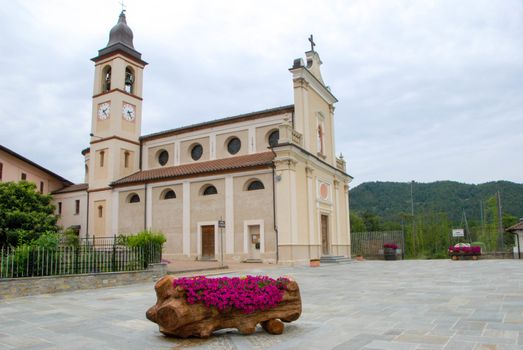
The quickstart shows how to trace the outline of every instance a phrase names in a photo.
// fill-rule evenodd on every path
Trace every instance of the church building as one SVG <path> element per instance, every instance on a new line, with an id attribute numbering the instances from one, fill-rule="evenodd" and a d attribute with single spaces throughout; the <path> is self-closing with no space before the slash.
<path id="1" fill-rule="evenodd" d="M 82 151 L 85 165 L 85 183 L 68 187 L 54 193 L 56 202 L 81 198 L 87 207 L 85 214 L 72 218 L 63 216 L 62 220 L 69 222 L 76 220 L 82 236 L 111 236 L 121 234 L 132 234 L 145 229 L 162 232 L 167 238 L 163 254 L 166 259 L 219 260 L 223 251 L 225 261 L 261 261 L 279 263 L 301 263 L 329 255 L 350 257 L 350 237 L 348 191 L 351 178 L 347 173 L 345 160 L 335 154 L 334 119 L 334 104 L 338 101 L 323 80 L 320 69 L 322 63 L 311 38 L 311 50 L 305 53 L 305 59 L 295 59 L 290 70 L 294 95 L 293 104 L 166 130 L 146 135 L 141 134 L 142 114 L 144 70 L 147 64 L 133 45 L 133 34 L 122 11 L 116 25 L 111 29 L 108 43 L 92 60 L 95 66 L 92 105 L 92 127 L 89 147 Z"/>

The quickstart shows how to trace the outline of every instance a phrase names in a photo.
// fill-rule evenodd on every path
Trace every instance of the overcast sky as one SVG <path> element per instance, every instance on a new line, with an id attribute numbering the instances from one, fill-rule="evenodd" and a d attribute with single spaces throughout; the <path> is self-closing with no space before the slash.
<path id="1" fill-rule="evenodd" d="M 307 37 L 313 33 L 322 62 L 323 79 L 338 99 L 335 113 L 337 154 L 343 153 L 355 185 L 368 181 L 417 181 L 454 180 L 471 184 L 503 179 L 523 183 L 523 0 L 430 0 L 262 1 L 148 1 L 126 0 L 127 21 L 134 33 L 134 46 L 149 64 L 145 70 L 142 133 L 146 134 L 194 123 L 293 103 L 291 74 L 287 71 L 295 58 L 302 57 L 309 48 Z M 94 65 L 90 60 L 107 44 L 109 31 L 116 22 L 121 8 L 117 0 L 68 1 L 64 0 L 28 1 L 3 0 L 0 11 L 0 144 L 75 182 L 83 182 L 83 159 L 80 152 L 89 142 Z"/>

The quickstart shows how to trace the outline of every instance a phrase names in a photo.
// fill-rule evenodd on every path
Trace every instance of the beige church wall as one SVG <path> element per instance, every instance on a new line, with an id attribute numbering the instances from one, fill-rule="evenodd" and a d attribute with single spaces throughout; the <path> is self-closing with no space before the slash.
<path id="1" fill-rule="evenodd" d="M 140 231 L 144 230 L 145 210 L 145 191 L 141 189 L 139 190 L 121 191 L 118 195 L 118 234 L 135 234 Z M 134 203 L 130 203 L 129 200 L 133 194 L 137 194 L 140 198 L 140 202 Z"/>
<path id="2" fill-rule="evenodd" d="M 1 182 L 16 182 L 21 181 L 22 173 L 26 173 L 26 181 L 34 183 L 37 191 L 40 191 L 40 183 L 43 182 L 43 193 L 46 194 L 60 189 L 64 187 L 63 183 L 59 181 L 47 173 L 25 162 L 20 159 L 0 150 L 0 161 L 3 165 Z"/>
<path id="3" fill-rule="evenodd" d="M 136 131 L 137 125 L 136 120 L 136 116 L 135 119 L 131 121 L 127 120 L 122 117 L 121 116 L 120 121 L 122 130 L 126 132 L 131 135 L 134 135 Z M 141 107 L 139 105 L 135 105 L 136 114 L 138 114 L 138 113 L 137 109 Z M 122 108 L 123 110 L 123 106 L 122 104 Z M 141 113 L 141 112 L 142 111 L 138 112 Z"/>
<path id="4" fill-rule="evenodd" d="M 97 120 L 95 129 L 95 135 L 101 137 L 103 137 L 100 135 L 107 135 L 110 130 L 110 122 L 111 124 L 110 116 L 108 119 L 102 120 L 101 120 L 97 117 L 99 106 L 101 103 L 110 102 L 108 101 L 97 101 L 93 100 L 93 110 L 96 115 Z M 111 113 L 115 113 L 112 111 L 111 109 Z M 111 108 L 112 110 L 112 105 Z"/>
<path id="5" fill-rule="evenodd" d="M 318 120 L 317 116 L 319 112 L 323 117 L 325 129 L 324 132 L 324 151 L 323 155 L 327 157 L 323 160 L 332 165 L 335 163 L 332 154 L 332 119 L 330 115 L 329 105 L 311 88 L 309 88 L 308 98 L 309 104 L 309 114 L 308 118 L 309 124 L 309 129 L 310 151 L 316 156 L 320 151 L 317 140 L 318 136 L 317 130 L 318 126 Z"/>
<path id="6" fill-rule="evenodd" d="M 182 255 L 183 241 L 183 187 L 180 183 L 176 185 L 164 186 L 152 188 L 152 222 L 151 229 L 154 231 L 161 231 L 165 236 L 167 241 L 164 246 L 164 256 L 168 259 L 179 257 Z M 169 199 L 162 199 L 163 192 L 170 189 L 174 190 L 177 198 Z"/>
<path id="7" fill-rule="evenodd" d="M 204 161 L 210 159 L 210 144 L 209 137 L 203 137 L 199 138 L 189 140 L 182 141 L 180 147 L 181 147 L 180 154 L 180 164 L 188 163 L 192 163 L 196 162 L 191 158 L 191 150 L 194 145 L 198 143 L 202 146 L 203 150 L 202 157 L 197 161 Z"/>
<path id="8" fill-rule="evenodd" d="M 93 220 L 94 225 L 90 227 L 91 235 L 101 236 L 108 236 L 108 232 L 106 232 L 107 222 L 107 218 L 110 214 L 108 205 L 106 200 L 94 200 L 92 210 L 90 210 Z M 101 207 L 101 212 L 99 211 Z"/>
<path id="9" fill-rule="evenodd" d="M 243 131 L 238 131 L 219 134 L 216 135 L 216 158 L 222 158 L 247 154 L 249 149 L 248 130 L 241 130 Z M 241 144 L 240 150 L 235 154 L 229 154 L 227 147 L 228 142 L 234 137 L 236 137 L 240 140 Z"/>
<path id="10" fill-rule="evenodd" d="M 58 223 L 64 230 L 72 226 L 80 225 L 80 229 L 79 233 L 80 237 L 85 237 L 87 220 L 87 191 L 77 191 L 79 192 L 62 193 L 53 195 L 53 203 L 58 209 L 58 203 L 62 203 L 62 212 L 58 219 Z M 76 213 L 76 201 L 80 200 L 79 213 Z"/>
<path id="11" fill-rule="evenodd" d="M 190 227 L 191 238 L 190 239 L 190 255 L 197 255 L 197 235 L 199 235 L 198 228 L 198 223 L 205 222 L 217 222 L 220 218 L 225 218 L 225 179 L 217 179 L 215 180 L 194 182 L 190 184 L 190 208 L 191 206 L 190 218 L 191 222 Z M 203 187 L 209 184 L 215 186 L 218 193 L 214 195 L 209 195 L 205 196 L 201 194 Z M 219 247 L 219 242 L 215 242 L 215 246 Z"/>
<path id="12" fill-rule="evenodd" d="M 111 155 L 108 148 L 102 148 L 104 149 L 99 149 L 95 151 L 94 176 L 93 180 L 102 180 L 105 187 L 105 181 L 108 176 L 108 170 L 111 163 L 110 159 Z M 103 151 L 103 166 L 101 161 L 102 153 Z"/>
<path id="13" fill-rule="evenodd" d="M 283 264 L 296 265 L 309 264 L 310 258 L 313 254 L 314 249 L 318 249 L 315 247 L 311 247 L 308 245 L 279 245 L 279 263 Z"/>
<path id="14" fill-rule="evenodd" d="M 167 143 L 160 146 L 152 147 L 148 148 L 148 159 L 147 168 L 149 169 L 165 167 L 174 166 L 174 157 L 175 147 L 173 142 L 171 143 Z M 163 150 L 167 151 L 169 155 L 167 163 L 163 166 L 159 163 L 158 159 L 159 153 Z"/>
<path id="15" fill-rule="evenodd" d="M 273 125 L 265 126 L 256 128 L 256 151 L 259 152 L 267 151 L 269 146 L 268 138 L 270 133 L 274 131 L 278 130 L 278 127 L 281 122 L 278 122 Z M 283 119 L 283 114 L 282 116 L 282 121 Z"/>
<path id="16" fill-rule="evenodd" d="M 296 199 L 298 219 L 297 221 L 298 225 L 298 239 L 297 244 L 309 244 L 309 223 L 306 219 L 309 215 L 308 207 L 307 202 L 308 198 L 307 193 L 307 179 L 305 167 L 305 162 L 300 162 L 295 165 L 296 181 Z"/>
<path id="17" fill-rule="evenodd" d="M 136 167 L 132 165 L 134 165 L 136 156 L 135 152 L 129 149 L 123 148 L 120 149 L 119 162 L 120 166 L 119 169 L 119 173 L 121 177 L 127 176 L 135 172 L 136 172 Z M 128 165 L 126 168 L 125 163 L 125 154 L 127 151 L 129 155 L 128 158 Z"/>
<path id="18" fill-rule="evenodd" d="M 235 239 L 234 246 L 234 253 L 244 258 L 248 258 L 244 251 L 244 225 L 246 221 L 254 222 L 257 221 L 263 221 L 264 231 L 264 244 L 265 256 L 274 260 L 276 249 L 276 238 L 274 229 L 272 181 L 272 172 L 268 173 L 256 174 L 234 177 L 233 181 L 234 197 L 234 235 Z M 265 188 L 261 190 L 246 191 L 247 185 L 254 179 L 260 180 L 263 184 Z"/>

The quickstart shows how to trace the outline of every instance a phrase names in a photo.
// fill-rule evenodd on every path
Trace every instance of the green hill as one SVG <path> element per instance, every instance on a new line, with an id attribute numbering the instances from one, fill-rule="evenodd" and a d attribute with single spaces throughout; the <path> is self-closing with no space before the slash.
<path id="1" fill-rule="evenodd" d="M 481 218 L 481 202 L 485 203 L 490 198 L 500 192 L 503 214 L 513 215 L 518 218 L 523 217 L 523 184 L 506 181 L 489 182 L 477 185 L 467 184 L 451 181 L 439 181 L 430 183 L 421 183 L 413 182 L 412 187 L 412 193 L 415 214 L 430 212 L 441 212 L 446 213 L 451 221 L 459 223 L 465 210 L 468 220 L 479 222 Z M 389 182 L 365 182 L 350 190 L 350 209 L 357 213 L 371 213 L 377 215 L 384 221 L 399 222 L 401 213 L 411 213 L 411 183 Z"/>

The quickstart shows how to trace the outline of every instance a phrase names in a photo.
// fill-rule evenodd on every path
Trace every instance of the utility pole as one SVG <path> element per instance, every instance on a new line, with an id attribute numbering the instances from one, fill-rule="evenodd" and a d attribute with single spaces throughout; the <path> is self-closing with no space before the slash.
<path id="1" fill-rule="evenodd" d="M 416 246 L 416 241 L 415 226 L 414 211 L 413 192 L 413 188 L 414 180 L 412 180 L 411 182 L 410 191 L 411 203 L 411 207 L 412 227 L 412 231 L 413 251 L 413 255 L 417 255 L 415 254 Z"/>
<path id="2" fill-rule="evenodd" d="M 499 246 L 501 247 L 502 251 L 504 251 L 504 230 L 502 220 L 502 212 L 501 199 L 499 189 L 497 192 L 498 216 L 498 228 L 500 236 L 500 241 L 501 241 Z"/>
<path id="3" fill-rule="evenodd" d="M 484 201 L 480 200 L 480 209 L 481 227 L 481 232 L 483 236 L 485 232 L 484 213 L 484 209 L 483 202 Z"/>

